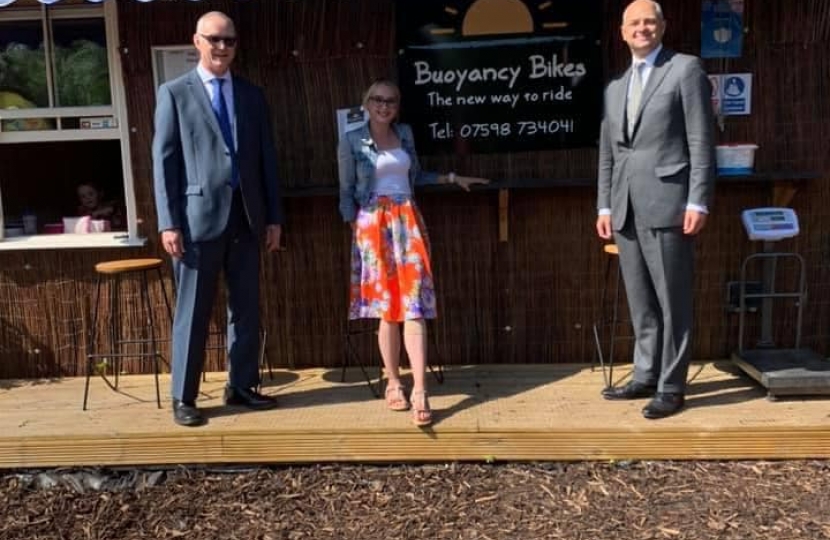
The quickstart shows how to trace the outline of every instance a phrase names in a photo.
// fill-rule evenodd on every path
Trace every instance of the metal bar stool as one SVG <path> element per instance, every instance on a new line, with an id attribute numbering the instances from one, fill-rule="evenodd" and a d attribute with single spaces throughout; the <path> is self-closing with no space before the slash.
<path id="1" fill-rule="evenodd" d="M 377 328 L 354 328 L 347 318 L 344 334 L 344 347 L 343 360 L 341 366 L 341 382 L 345 382 L 346 370 L 350 363 L 359 367 L 366 381 L 367 386 L 375 398 L 380 398 L 383 393 L 385 382 L 383 374 L 383 365 L 382 360 L 378 366 L 378 384 L 373 383 L 372 379 L 352 339 L 362 335 L 370 335 L 377 336 Z M 433 356 L 438 360 L 434 363 L 427 361 L 427 368 L 439 385 L 444 383 L 444 363 L 433 332 L 431 330 L 429 322 L 427 321 L 428 348 L 432 348 L 432 353 L 428 353 L 428 357 Z"/>
<path id="2" fill-rule="evenodd" d="M 216 329 L 208 332 L 208 337 L 205 350 L 227 351 L 227 309 L 223 309 L 220 313 L 216 312 L 214 317 Z M 269 380 L 274 381 L 273 366 L 270 358 L 267 354 L 267 344 L 268 334 L 264 325 L 260 325 L 260 340 L 258 356 L 258 363 L 261 375 L 267 369 Z M 203 368 L 202 375 L 202 382 L 206 381 L 206 372 Z"/>
<path id="3" fill-rule="evenodd" d="M 613 365 L 616 341 L 623 339 L 632 339 L 633 335 L 623 336 L 618 336 L 619 324 L 631 322 L 627 319 L 619 320 L 619 313 L 621 298 L 621 270 L 619 262 L 619 252 L 617 244 L 607 244 L 603 246 L 603 252 L 607 255 L 600 305 L 601 314 L 598 320 L 592 325 L 596 351 L 595 361 L 592 368 L 596 366 L 598 360 L 603 372 L 603 376 L 606 387 L 613 387 Z M 613 301 L 610 320 L 607 318 L 608 282 L 612 270 L 612 266 L 616 261 L 616 269 L 614 281 Z M 601 335 L 605 327 L 609 329 L 607 358 L 603 353 L 603 339 Z"/>
<path id="4" fill-rule="evenodd" d="M 214 330 L 209 330 L 205 347 L 206 352 L 211 350 L 227 352 L 227 322 L 228 314 L 226 293 L 218 290 L 214 300 L 214 307 L 212 316 L 212 320 L 215 326 Z M 260 378 L 263 379 L 263 372 L 267 369 L 268 375 L 270 380 L 274 381 L 273 366 L 270 358 L 267 354 L 267 343 L 268 335 L 266 327 L 260 322 L 259 339 L 258 363 L 260 371 Z M 205 382 L 207 373 L 205 369 L 202 370 L 202 381 Z M 227 369 L 227 362 L 225 362 L 225 369 Z"/>
<path id="5" fill-rule="evenodd" d="M 358 351 L 354 342 L 354 338 L 365 335 L 377 336 L 377 330 L 373 328 L 368 328 L 365 323 L 361 323 L 359 329 L 352 325 L 350 320 L 346 318 L 343 336 L 343 344 L 344 346 L 341 367 L 341 375 L 340 382 L 343 383 L 346 379 L 346 371 L 350 364 L 356 365 L 361 371 L 368 387 L 374 398 L 380 398 L 380 389 L 383 372 L 382 362 L 378 365 L 377 384 L 373 383 L 372 377 L 368 373 L 366 365 Z"/>
<path id="6" fill-rule="evenodd" d="M 164 263 L 161 259 L 131 259 L 102 262 L 95 265 L 97 276 L 94 308 L 87 348 L 87 361 L 83 405 L 83 410 L 87 410 L 90 380 L 93 371 L 97 370 L 106 384 L 114 391 L 118 391 L 119 375 L 123 358 L 133 357 L 153 359 L 157 405 L 161 409 L 159 382 L 159 360 L 163 358 L 158 348 L 159 342 L 156 336 L 156 324 L 150 301 L 147 276 L 149 272 L 155 271 L 160 284 L 169 320 L 172 325 L 172 309 L 162 277 L 161 268 Z M 118 311 L 120 295 L 121 277 L 138 274 L 142 307 L 147 324 L 142 328 L 144 336 L 140 339 L 120 339 L 119 326 L 121 322 Z M 104 278 L 110 278 L 109 310 L 110 322 L 108 330 L 110 351 L 98 351 L 96 346 L 97 326 L 100 314 L 101 287 Z M 107 377 L 106 369 L 97 369 L 96 362 L 98 358 L 112 360 L 113 382 Z M 141 345 L 141 351 L 122 353 L 121 345 Z"/>

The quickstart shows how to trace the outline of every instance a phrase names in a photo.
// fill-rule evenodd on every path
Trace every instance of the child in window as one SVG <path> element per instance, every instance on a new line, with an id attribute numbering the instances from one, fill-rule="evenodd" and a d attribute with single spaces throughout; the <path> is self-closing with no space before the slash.
<path id="1" fill-rule="evenodd" d="M 77 216 L 89 216 L 94 220 L 108 220 L 112 229 L 119 229 L 123 227 L 123 219 L 118 205 L 116 201 L 104 201 L 104 192 L 91 182 L 83 182 L 77 186 L 77 193 L 79 204 L 77 211 Z"/>

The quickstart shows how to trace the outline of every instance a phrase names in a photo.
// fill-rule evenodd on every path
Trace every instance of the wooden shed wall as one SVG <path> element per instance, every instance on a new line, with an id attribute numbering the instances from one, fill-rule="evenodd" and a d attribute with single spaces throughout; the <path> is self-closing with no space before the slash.
<path id="1" fill-rule="evenodd" d="M 283 186 L 294 196 L 309 188 L 334 188 L 336 181 L 334 109 L 356 104 L 365 85 L 376 76 L 394 76 L 396 59 L 394 5 L 391 0 L 209 1 L 191 2 L 118 0 L 138 210 L 149 245 L 143 249 L 18 252 L 0 252 L 0 377 L 57 376 L 81 372 L 95 261 L 157 253 L 150 150 L 154 101 L 150 46 L 188 44 L 198 15 L 215 8 L 235 19 L 242 46 L 234 70 L 265 88 L 272 110 Z M 447 189 L 423 194 L 418 197 L 432 238 L 440 317 L 431 327 L 447 364 L 592 361 L 591 325 L 598 316 L 605 260 L 594 231 L 595 187 L 556 187 L 511 190 L 509 196 L 509 242 L 498 242 L 498 191 L 465 194 Z M 727 118 L 719 141 L 759 143 L 756 169 L 763 172 L 813 171 L 821 177 L 802 184 L 792 203 L 801 218 L 802 235 L 779 246 L 806 257 L 810 295 L 803 328 L 805 344 L 827 354 L 830 343 L 830 158 L 827 151 L 830 138 L 830 59 L 830 5 L 824 0 L 793 0 L 789 2 L 747 2 L 743 57 L 706 61 L 710 73 L 752 71 L 755 86 L 752 116 Z M 337 213 L 337 200 L 331 195 L 287 197 L 286 251 L 263 257 L 262 312 L 268 334 L 268 357 L 279 366 L 337 366 L 342 358 L 350 234 Z M 693 355 L 698 358 L 726 357 L 736 343 L 737 319 L 725 312 L 725 282 L 736 279 L 741 260 L 760 247 L 746 240 L 738 215 L 743 208 L 768 204 L 773 190 L 769 182 L 720 182 L 708 226 L 697 244 L 696 325 Z M 422 156 L 424 167 L 501 179 L 582 179 L 596 176 L 596 149 L 465 156 Z M 663 3 L 668 23 L 666 45 L 684 52 L 699 52 L 700 0 L 678 0 Z M 630 56 L 619 38 L 618 21 L 626 1 L 606 0 L 603 13 L 606 78 L 625 69 Z M 140 320 L 129 296 L 124 302 L 122 327 L 132 332 Z M 0 146 L 0 163 L 16 158 L 14 145 Z M 159 286 L 153 285 L 153 302 L 160 317 L 163 312 Z M 776 330 L 783 339 L 792 331 L 792 323 L 782 322 Z M 0 167 L 0 183 L 19 182 Z M 210 367 L 218 368 L 222 354 L 209 354 Z M 373 345 L 370 335 L 360 345 L 367 356 Z M 793 312 L 789 308 L 777 312 L 786 320 Z M 147 369 L 131 362 L 128 371 Z"/>

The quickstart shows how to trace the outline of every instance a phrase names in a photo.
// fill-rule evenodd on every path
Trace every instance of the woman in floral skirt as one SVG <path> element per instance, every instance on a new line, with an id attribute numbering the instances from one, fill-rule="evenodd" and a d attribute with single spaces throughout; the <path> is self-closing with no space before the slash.
<path id="1" fill-rule="evenodd" d="M 485 179 L 461 176 L 454 173 L 438 174 L 421 170 L 414 145 L 412 130 L 408 125 L 396 122 L 400 103 L 400 90 L 393 81 L 381 80 L 371 85 L 364 94 L 363 107 L 368 111 L 369 119 L 363 126 L 344 135 L 338 147 L 340 194 L 339 208 L 344 220 L 351 225 L 354 237 L 350 287 L 350 319 L 379 318 L 378 342 L 388 381 L 385 396 L 387 408 L 397 411 L 413 410 L 413 424 L 424 427 L 433 421 L 426 388 L 426 361 L 427 341 L 425 319 L 436 318 L 436 303 L 429 252 L 429 243 L 422 217 L 413 198 L 414 186 L 426 184 L 454 183 L 468 192 L 470 184 L 487 183 Z M 401 324 L 403 328 L 403 343 L 412 367 L 413 389 L 408 397 L 400 379 Z"/>

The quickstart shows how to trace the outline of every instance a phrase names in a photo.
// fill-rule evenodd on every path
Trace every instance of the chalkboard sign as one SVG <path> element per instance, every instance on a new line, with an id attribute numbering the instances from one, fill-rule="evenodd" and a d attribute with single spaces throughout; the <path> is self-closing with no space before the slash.
<path id="1" fill-rule="evenodd" d="M 412 124 L 420 153 L 481 153 L 596 146 L 601 116 L 603 83 L 600 38 L 602 19 L 602 0 L 459 0 L 453 1 L 420 0 L 396 2 L 399 80 L 402 90 L 402 118 Z"/>

